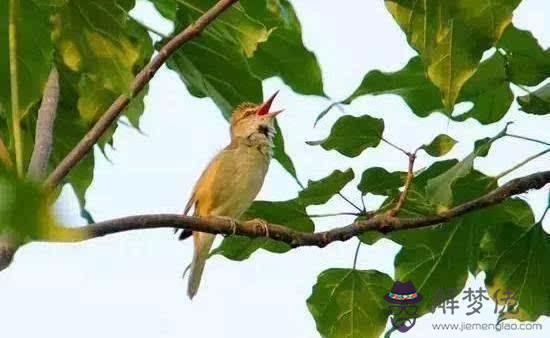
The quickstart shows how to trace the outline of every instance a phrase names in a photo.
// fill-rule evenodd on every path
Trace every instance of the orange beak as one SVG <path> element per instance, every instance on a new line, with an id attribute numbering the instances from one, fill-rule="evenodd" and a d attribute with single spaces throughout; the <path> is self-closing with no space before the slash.
<path id="1" fill-rule="evenodd" d="M 274 94 L 259 107 L 256 114 L 259 116 L 262 116 L 268 114 L 271 106 L 273 102 L 279 91 L 276 91 Z M 281 112 L 282 111 L 278 111 L 277 114 Z"/>

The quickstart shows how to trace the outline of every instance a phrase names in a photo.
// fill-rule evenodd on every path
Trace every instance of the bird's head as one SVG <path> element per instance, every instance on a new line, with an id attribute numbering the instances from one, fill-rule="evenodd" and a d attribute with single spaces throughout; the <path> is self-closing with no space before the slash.
<path id="1" fill-rule="evenodd" d="M 230 130 L 232 139 L 237 137 L 248 138 L 254 134 L 263 135 L 270 140 L 274 135 L 275 131 L 274 124 L 275 117 L 282 112 L 282 110 L 271 112 L 269 111 L 278 91 L 266 101 L 260 104 L 245 102 L 236 107 L 232 114 L 231 121 L 231 128 Z"/>

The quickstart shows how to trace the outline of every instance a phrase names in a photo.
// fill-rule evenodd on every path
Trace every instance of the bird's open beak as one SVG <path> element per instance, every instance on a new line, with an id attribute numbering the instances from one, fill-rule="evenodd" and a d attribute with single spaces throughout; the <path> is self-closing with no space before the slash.
<path id="1" fill-rule="evenodd" d="M 269 114 L 275 114 L 273 113 L 269 113 L 269 111 L 273 102 L 279 91 L 276 91 L 273 95 L 260 106 L 257 111 L 257 115 L 260 116 L 266 115 Z M 278 111 L 273 117 L 280 113 L 282 111 Z"/>

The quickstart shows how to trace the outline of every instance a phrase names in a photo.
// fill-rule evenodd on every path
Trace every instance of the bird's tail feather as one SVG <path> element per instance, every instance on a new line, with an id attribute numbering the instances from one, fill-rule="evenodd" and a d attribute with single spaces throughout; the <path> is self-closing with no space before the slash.
<path id="1" fill-rule="evenodd" d="M 195 249 L 193 258 L 190 269 L 190 273 L 188 281 L 188 288 L 187 293 L 190 299 L 194 297 L 198 290 L 203 272 L 206 261 L 208 259 L 209 253 L 215 239 L 215 235 L 207 233 L 197 232 L 193 232 L 194 244 Z"/>

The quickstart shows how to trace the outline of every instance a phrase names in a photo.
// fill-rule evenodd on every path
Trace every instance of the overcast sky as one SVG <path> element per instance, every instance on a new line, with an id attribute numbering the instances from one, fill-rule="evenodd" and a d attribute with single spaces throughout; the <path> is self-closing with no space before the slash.
<path id="1" fill-rule="evenodd" d="M 163 229 L 115 235 L 79 244 L 30 244 L 19 250 L 11 267 L 0 273 L 0 337 L 94 337 L 265 337 L 319 337 L 305 303 L 320 272 L 330 267 L 351 267 L 356 240 L 332 244 L 325 249 L 301 248 L 283 255 L 259 252 L 240 264 L 218 256 L 209 259 L 199 294 L 192 302 L 187 298 L 181 274 L 192 257 L 192 242 L 176 242 L 171 230 Z M 108 161 L 98 151 L 94 182 L 87 194 L 87 207 L 97 220 L 139 214 L 182 211 L 195 181 L 211 157 L 228 142 L 228 126 L 211 101 L 192 97 L 175 74 L 163 67 L 152 82 L 141 122 L 142 134 L 122 125 L 114 136 L 114 149 L 107 149 Z M 322 68 L 326 93 L 336 99 L 345 98 L 359 83 L 366 72 L 372 69 L 399 70 L 414 54 L 381 1 L 341 0 L 336 6 L 334 1 L 294 0 L 293 4 L 302 22 L 305 44 L 316 53 Z M 388 169 L 405 170 L 407 163 L 403 155 L 385 145 L 368 150 L 353 161 L 337 153 L 306 145 L 304 141 L 325 137 L 340 113 L 335 110 L 313 130 L 315 115 L 328 105 L 323 98 L 301 96 L 294 93 L 277 78 L 264 81 L 265 96 L 281 89 L 274 107 L 287 109 L 279 118 L 284 134 L 288 152 L 294 160 L 301 181 L 322 178 L 335 169 L 354 167 L 357 179 L 366 167 L 383 166 Z M 443 132 L 460 141 L 447 158 L 462 158 L 472 149 L 473 141 L 500 131 L 506 121 L 515 121 L 512 130 L 516 133 L 549 140 L 550 119 L 518 113 L 516 104 L 501 122 L 486 127 L 472 120 L 457 124 L 438 114 L 422 119 L 416 118 L 398 96 L 385 95 L 359 99 L 346 110 L 353 115 L 368 114 L 386 119 L 386 137 L 407 149 L 413 149 Z M 496 174 L 540 150 L 538 146 L 516 140 L 504 140 L 493 146 L 489 157 L 476 161 L 476 167 L 488 173 Z M 514 22 L 518 27 L 531 30 L 545 48 L 550 47 L 550 6 L 547 0 L 524 0 L 515 13 Z M 358 266 L 362 269 L 377 269 L 393 276 L 393 257 L 399 249 L 399 245 L 383 240 L 373 246 L 362 245 Z M 439 322 L 494 322 L 493 303 L 485 302 L 482 315 L 476 317 L 435 315 L 423 316 L 406 336 L 410 338 L 440 336 L 430 325 Z M 295 197 L 298 186 L 274 161 L 259 197 L 265 200 L 284 200 Z M 83 225 L 71 189 L 64 189 L 56 210 L 68 224 Z M 135 15 L 155 28 L 168 33 L 171 27 L 144 0 L 139 0 Z M 335 197 L 327 205 L 307 208 L 310 213 L 352 211 L 346 203 Z M 549 156 L 539 159 L 508 176 L 506 180 L 550 167 Z M 523 195 L 540 217 L 548 193 L 547 189 Z M 546 337 L 550 336 L 550 319 L 538 320 L 546 326 L 543 331 L 499 333 L 499 337 L 517 336 Z M 348 224 L 347 217 L 316 219 L 317 230 Z M 358 203 L 357 180 L 345 189 L 345 193 Z M 469 279 L 469 286 L 477 287 L 483 284 L 484 274 Z M 369 207 L 376 207 L 381 199 L 368 196 Z M 430 159 L 422 154 L 417 167 L 428 165 Z M 446 331 L 445 336 L 462 337 L 466 333 Z M 497 334 L 477 331 L 467 333 L 476 336 Z M 550 216 L 545 223 L 546 230 L 550 227 Z"/>

